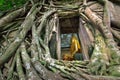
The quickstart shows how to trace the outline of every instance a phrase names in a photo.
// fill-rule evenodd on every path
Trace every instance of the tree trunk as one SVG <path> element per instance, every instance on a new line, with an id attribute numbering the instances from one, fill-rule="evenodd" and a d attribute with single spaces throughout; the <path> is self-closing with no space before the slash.
<path id="1" fill-rule="evenodd" d="M 17 8 L 11 11 L 7 11 L 4 15 L 0 15 L 0 79 L 3 80 L 104 80 L 119 80 L 120 78 L 120 25 L 119 12 L 120 14 L 119 0 L 96 0 L 98 1 L 92 0 L 54 0 L 30 0 L 22 7 Z M 80 41 L 82 48 L 82 54 L 85 54 L 84 57 L 87 60 L 80 60 L 66 61 L 62 60 L 61 51 L 61 34 L 60 32 L 68 34 L 70 29 L 71 24 L 79 33 Z M 68 32 L 64 32 L 62 25 L 67 26 Z"/>

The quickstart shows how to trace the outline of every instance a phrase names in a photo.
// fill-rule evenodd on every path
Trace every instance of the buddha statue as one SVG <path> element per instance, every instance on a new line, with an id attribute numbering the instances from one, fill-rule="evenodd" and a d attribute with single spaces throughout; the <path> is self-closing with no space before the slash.
<path id="1" fill-rule="evenodd" d="M 64 54 L 63 56 L 63 60 L 71 61 L 74 60 L 74 55 L 77 53 L 81 53 L 81 47 L 79 42 L 76 36 L 74 35 L 73 34 L 71 40 L 70 53 Z"/>

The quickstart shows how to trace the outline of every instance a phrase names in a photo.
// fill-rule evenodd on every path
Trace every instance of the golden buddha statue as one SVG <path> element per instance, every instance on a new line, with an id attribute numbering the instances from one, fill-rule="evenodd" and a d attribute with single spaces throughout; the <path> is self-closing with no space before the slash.
<path id="1" fill-rule="evenodd" d="M 77 52 L 80 53 L 81 53 L 81 47 L 79 42 L 76 36 L 74 35 L 72 35 L 71 44 L 70 49 L 70 53 L 66 54 L 63 55 L 63 60 L 67 60 L 70 61 L 74 60 L 74 56 Z"/>

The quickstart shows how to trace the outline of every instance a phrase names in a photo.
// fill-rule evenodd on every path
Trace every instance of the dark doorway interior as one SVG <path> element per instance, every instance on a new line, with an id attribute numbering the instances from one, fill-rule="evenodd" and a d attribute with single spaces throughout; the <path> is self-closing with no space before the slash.
<path id="1" fill-rule="evenodd" d="M 65 54 L 69 54 L 72 52 L 70 51 L 71 43 L 72 35 L 75 35 L 77 38 L 80 44 L 80 39 L 78 35 L 79 33 L 78 34 L 79 24 L 79 18 L 77 15 L 76 17 L 68 18 L 63 19 L 65 18 L 61 19 L 60 20 L 60 31 L 61 45 L 61 54 L 62 60 Z M 79 58 L 74 58 L 76 60 Z M 79 57 L 79 54 L 78 55 Z"/>

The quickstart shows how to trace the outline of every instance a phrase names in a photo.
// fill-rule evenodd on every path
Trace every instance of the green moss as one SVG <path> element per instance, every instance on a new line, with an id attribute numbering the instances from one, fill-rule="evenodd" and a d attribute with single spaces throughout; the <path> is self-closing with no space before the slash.
<path id="1" fill-rule="evenodd" d="M 19 7 L 26 3 L 27 0 L 0 0 L 0 11 L 4 11 L 9 10 L 14 8 Z"/>
<path id="2" fill-rule="evenodd" d="M 115 66 L 111 66 L 109 69 L 108 67 L 109 75 L 114 76 L 120 77 L 120 65 L 116 65 Z"/>

